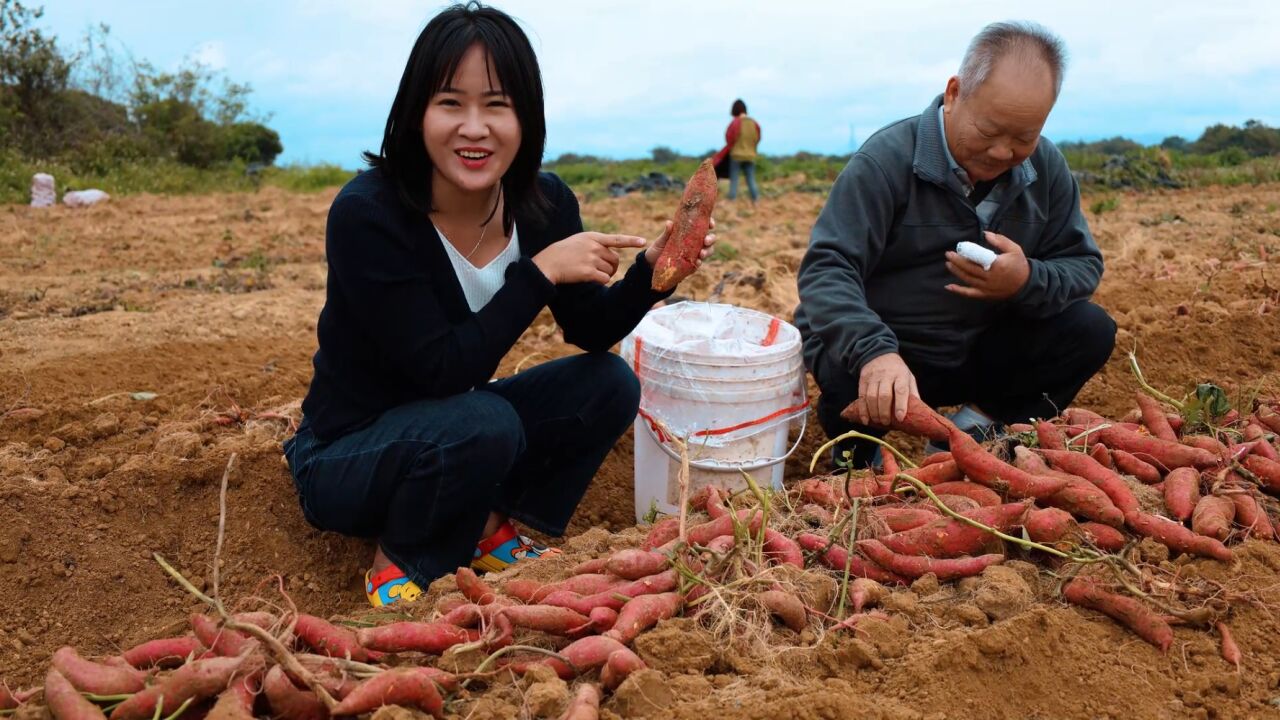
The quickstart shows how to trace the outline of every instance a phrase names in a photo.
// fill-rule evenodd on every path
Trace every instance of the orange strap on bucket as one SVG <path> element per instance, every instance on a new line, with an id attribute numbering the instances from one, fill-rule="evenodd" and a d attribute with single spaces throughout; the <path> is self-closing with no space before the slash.
<path id="1" fill-rule="evenodd" d="M 694 432 L 690 437 L 707 437 L 726 434 L 766 423 L 779 417 L 799 412 L 808 408 L 811 401 L 807 398 L 802 403 L 775 411 L 765 416 L 724 428 L 713 428 Z M 782 322 L 774 316 L 771 320 L 761 346 L 770 346 L 775 342 Z M 638 409 L 638 415 L 645 419 L 659 441 L 665 443 L 667 439 L 659 424 L 644 409 Z M 637 335 L 634 342 L 634 371 L 638 379 L 642 376 L 640 359 L 643 348 L 643 340 Z"/>

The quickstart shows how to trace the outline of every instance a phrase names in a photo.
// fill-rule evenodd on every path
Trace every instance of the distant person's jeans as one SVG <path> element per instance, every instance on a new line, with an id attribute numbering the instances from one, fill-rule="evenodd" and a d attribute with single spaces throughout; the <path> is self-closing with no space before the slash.
<path id="1" fill-rule="evenodd" d="M 755 163 L 750 161 L 740 161 L 729 158 L 729 191 L 728 198 L 731 200 L 736 198 L 738 185 L 739 173 L 743 173 L 750 196 L 753 203 L 758 200 L 759 194 L 755 179 Z"/>
<path id="2" fill-rule="evenodd" d="M 504 513 L 534 529 L 553 536 L 561 535 L 607 453 L 635 418 L 639 404 L 639 382 L 630 367 L 617 355 L 599 351 L 555 360 L 453 397 L 415 401 L 388 411 L 366 426 L 325 444 L 314 437 L 306 420 L 284 446 L 305 518 L 317 528 L 357 537 L 376 538 L 387 557 L 421 587 L 470 563 L 490 511 Z"/>
<path id="3" fill-rule="evenodd" d="M 1080 389 L 1105 365 L 1114 348 L 1116 324 L 1102 308 L 1084 300 L 1051 317 L 1036 320 L 1010 316 L 990 327 L 981 335 L 965 362 L 957 368 L 933 368 L 905 355 L 903 359 L 915 377 L 921 398 L 933 408 L 971 403 L 1004 425 L 1055 416 L 1072 403 Z M 885 431 L 858 426 L 840 417 L 840 412 L 859 396 L 859 378 L 849 373 L 829 351 L 819 356 L 812 373 L 821 392 L 816 415 L 829 439 L 855 429 L 881 438 Z M 866 467 L 872 462 L 877 446 L 869 441 L 844 441 L 839 449 L 852 451 L 854 467 Z"/>

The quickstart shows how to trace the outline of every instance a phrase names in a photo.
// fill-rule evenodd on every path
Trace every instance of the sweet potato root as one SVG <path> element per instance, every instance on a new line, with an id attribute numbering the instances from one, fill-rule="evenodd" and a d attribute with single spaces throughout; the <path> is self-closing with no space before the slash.
<path id="1" fill-rule="evenodd" d="M 1238 492 L 1227 496 L 1235 506 L 1235 522 L 1245 529 L 1248 535 L 1265 539 L 1275 539 L 1273 527 L 1265 511 L 1260 507 L 1254 497 L 1246 493 Z"/>
<path id="2" fill-rule="evenodd" d="M 1042 420 L 1035 423 L 1035 429 L 1039 446 L 1041 449 L 1066 450 L 1066 443 L 1065 438 L 1060 428 L 1053 424 L 1047 421 Z"/>
<path id="3" fill-rule="evenodd" d="M 856 578 L 850 582 L 850 599 L 855 613 L 859 613 L 866 607 L 879 605 L 882 600 L 889 595 L 889 590 L 878 582 L 869 578 Z"/>
<path id="4" fill-rule="evenodd" d="M 947 441 L 952 425 L 950 421 L 927 405 L 924 401 L 914 396 L 909 396 L 907 410 L 903 420 L 899 421 L 895 419 L 886 429 L 898 430 L 914 435 L 940 441 Z M 858 417 L 865 412 L 865 399 L 859 397 L 840 412 L 842 418 L 850 422 L 858 423 Z"/>
<path id="5" fill-rule="evenodd" d="M 1131 630 L 1163 652 L 1167 651 L 1173 640 L 1173 630 L 1164 619 L 1135 599 L 1109 592 L 1087 578 L 1077 577 L 1066 584 L 1063 589 L 1063 596 L 1069 602 L 1107 615 Z"/>
<path id="6" fill-rule="evenodd" d="M 1280 492 L 1280 462 L 1270 460 L 1260 455 L 1250 454 L 1240 460 L 1240 464 L 1259 479 L 1265 488 L 1275 492 Z"/>
<path id="7" fill-rule="evenodd" d="M 1114 457 L 1116 450 L 1122 450 L 1132 454 L 1148 462 L 1152 461 L 1170 469 L 1189 466 L 1207 468 L 1218 463 L 1218 458 L 1208 451 L 1187 446 L 1177 442 L 1142 435 L 1122 427 L 1112 426 L 1096 432 L 1097 439 L 1111 449 Z"/>
<path id="8" fill-rule="evenodd" d="M 1079 523 L 1079 529 L 1084 538 L 1102 550 L 1108 552 L 1115 552 L 1123 549 L 1126 543 L 1126 538 L 1120 531 L 1110 526 L 1093 522 Z"/>
<path id="9" fill-rule="evenodd" d="M 267 698 L 274 716 L 283 720 L 327 720 L 329 712 L 317 695 L 311 691 L 298 688 L 287 676 L 279 665 L 272 667 L 266 674 L 263 684 L 263 691 Z"/>
<path id="10" fill-rule="evenodd" d="M 54 667 L 50 667 L 45 675 L 44 696 L 45 703 L 55 720 L 105 720 L 106 716 L 99 707 L 83 697 L 77 689 Z"/>
<path id="11" fill-rule="evenodd" d="M 679 517 L 668 517 L 657 521 L 651 527 L 640 547 L 644 550 L 651 550 L 661 546 L 677 538 L 679 531 Z"/>
<path id="12" fill-rule="evenodd" d="M 1041 543 L 1053 543 L 1062 540 L 1078 527 L 1072 515 L 1064 510 L 1056 508 L 1034 509 L 1027 513 L 1024 527 L 1032 540 Z"/>
<path id="13" fill-rule="evenodd" d="M 1042 501 L 1047 505 L 1065 510 L 1075 515 L 1116 527 L 1122 527 L 1124 523 L 1124 513 L 1115 506 L 1103 490 L 1083 478 L 1075 477 L 1068 477 L 1066 486 Z"/>
<path id="14" fill-rule="evenodd" d="M 997 490 L 1007 486 L 1009 496 L 1016 498 L 1046 498 L 1061 490 L 1067 483 L 1064 479 L 1032 475 L 1001 460 L 985 450 L 969 435 L 957 429 L 953 429 L 950 434 L 950 445 L 951 451 L 960 468 L 970 480 Z"/>
<path id="15" fill-rule="evenodd" d="M 1171 516 L 1182 522 L 1190 519 L 1195 508 L 1200 499 L 1200 473 L 1193 468 L 1183 467 L 1172 470 L 1164 481 L 1162 493 L 1165 505 Z"/>
<path id="16" fill-rule="evenodd" d="M 764 554 L 780 564 L 786 564 L 803 569 L 804 565 L 803 556 L 800 546 L 793 540 L 782 533 L 772 528 L 765 528 L 763 548 Z"/>
<path id="17" fill-rule="evenodd" d="M 253 720 L 256 692 L 261 681 L 262 672 L 256 672 L 249 676 L 242 676 L 235 679 L 229 687 L 219 693 L 213 706 L 206 716 L 206 720 Z"/>
<path id="18" fill-rule="evenodd" d="M 957 519 L 944 517 L 921 527 L 879 538 L 881 543 L 895 553 L 940 558 L 952 558 L 979 553 L 997 539 L 988 532 Z M 1003 504 L 993 507 L 984 507 L 961 514 L 965 517 L 1002 532 L 1006 532 L 1022 524 L 1030 507 L 1028 502 Z"/>
<path id="19" fill-rule="evenodd" d="M 1126 523 L 1137 534 L 1152 538 L 1175 551 L 1213 558 L 1223 562 L 1230 562 L 1234 559 L 1232 551 L 1216 539 L 1198 534 L 1178 523 L 1162 517 L 1140 512 L 1126 514 Z"/>
<path id="20" fill-rule="evenodd" d="M 1140 391 L 1136 395 L 1136 400 L 1141 413 L 1142 422 L 1148 429 L 1152 436 L 1169 441 L 1177 441 L 1178 437 L 1168 422 L 1165 411 L 1155 399 Z"/>
<path id="21" fill-rule="evenodd" d="M 257 640 L 240 631 L 227 628 L 219 621 L 200 613 L 193 613 L 190 618 L 190 623 L 194 634 L 198 640 L 215 654 L 226 657 L 235 657 L 244 652 L 249 648 L 258 644 Z"/>
<path id="22" fill-rule="evenodd" d="M 685 187 L 681 203 L 673 219 L 673 227 L 662 252 L 653 267 L 651 287 L 654 291 L 664 292 L 673 289 L 677 284 L 696 270 L 709 228 L 718 192 L 718 183 L 713 164 L 709 159 L 702 162 Z"/>
<path id="23" fill-rule="evenodd" d="M 1097 461 L 1094 457 L 1075 452 L 1046 450 L 1040 452 L 1055 469 L 1082 478 L 1092 483 L 1104 492 L 1115 507 L 1125 514 L 1139 510 L 1138 502 L 1132 491 L 1120 476 Z"/>
<path id="24" fill-rule="evenodd" d="M 939 512 L 925 507 L 916 508 L 898 507 L 877 507 L 866 511 L 868 517 L 885 525 L 891 533 L 895 533 L 914 529 L 939 519 Z"/>
<path id="25" fill-rule="evenodd" d="M 1235 513 L 1235 507 L 1231 500 L 1218 496 L 1208 495 L 1203 497 L 1198 501 L 1192 514 L 1192 529 L 1199 534 L 1222 541 L 1226 539 L 1230 533 Z"/>
<path id="26" fill-rule="evenodd" d="M 1096 444 L 1089 449 L 1088 454 L 1101 466 L 1109 470 L 1116 470 L 1113 458 L 1109 450 L 1104 445 Z"/>
<path id="27" fill-rule="evenodd" d="M 437 718 L 443 717 L 443 699 L 435 681 L 417 668 L 398 668 L 385 671 L 363 682 L 333 708 L 332 715 L 337 716 L 365 714 L 383 706 L 392 705 L 419 709 Z"/>
<path id="28" fill-rule="evenodd" d="M 299 614 L 293 631 L 298 640 L 317 653 L 337 657 L 347 658 L 359 662 L 369 662 L 368 652 L 357 641 L 355 633 L 351 630 L 334 625 L 326 620 L 309 614 Z"/>
<path id="29" fill-rule="evenodd" d="M 142 690 L 145 684 L 146 675 L 134 669 L 97 663 L 83 659 L 70 646 L 64 646 L 54 653 L 51 665 L 58 670 L 61 676 L 79 691 L 102 695 L 110 695 L 134 693 Z"/>
<path id="30" fill-rule="evenodd" d="M 155 667 L 175 667 L 182 664 L 187 658 L 200 654 L 206 647 L 194 636 L 179 637 L 158 639 L 142 643 L 124 652 L 122 656 L 133 668 L 144 669 Z"/>
<path id="31" fill-rule="evenodd" d="M 201 700 L 215 696 L 228 687 L 233 676 L 245 669 L 247 665 L 262 662 L 257 657 L 214 657 L 190 662 L 180 667 L 162 681 L 137 692 L 116 707 L 110 714 L 111 720 L 148 720 L 156 714 L 158 705 L 160 715 L 166 716 L 172 713 L 188 699 Z"/>
<path id="32" fill-rule="evenodd" d="M 634 598 L 625 604 L 619 612 L 616 623 L 604 636 L 612 638 L 624 644 L 628 644 L 642 632 L 656 625 L 660 620 L 672 617 L 679 612 L 684 602 L 680 594 L 672 592 L 658 594 L 644 595 Z"/>
<path id="33" fill-rule="evenodd" d="M 669 566 L 669 559 L 661 553 L 636 549 L 625 549 L 616 552 L 609 558 L 606 564 L 607 572 L 627 580 L 635 580 L 662 572 Z"/>
<path id="34" fill-rule="evenodd" d="M 601 697 L 600 689 L 596 685 L 589 683 L 583 683 L 577 687 L 573 698 L 563 714 L 559 716 L 558 720 L 598 720 Z"/>
<path id="35" fill-rule="evenodd" d="M 874 562 L 855 555 L 851 556 L 845 548 L 837 544 L 829 542 L 825 537 L 811 533 L 800 533 L 796 539 L 805 550 L 816 553 L 820 561 L 827 567 L 839 573 L 843 573 L 847 566 L 851 577 L 866 577 L 884 584 L 901 585 L 907 584 L 903 577 L 887 570 Z"/>
<path id="36" fill-rule="evenodd" d="M 446 623 L 406 622 L 397 622 L 370 628 L 363 628 L 357 631 L 356 636 L 358 643 L 365 648 L 385 652 L 419 652 L 431 654 L 441 654 L 452 646 L 477 640 L 480 635 L 478 631 L 465 629 Z"/>
<path id="37" fill-rule="evenodd" d="M 1158 468 L 1128 452 L 1118 449 L 1112 449 L 1111 456 L 1114 464 L 1119 472 L 1132 476 L 1144 484 L 1151 485 L 1161 481 L 1161 475 Z"/>
<path id="38" fill-rule="evenodd" d="M 936 495 L 953 495 L 967 498 L 976 502 L 980 505 L 987 507 L 997 506 L 1004 502 L 996 492 L 985 486 L 974 482 L 964 481 L 942 483 L 931 488 Z"/>
<path id="39" fill-rule="evenodd" d="M 1231 633 L 1228 626 L 1223 622 L 1219 621 L 1214 625 L 1221 637 L 1221 653 L 1224 660 L 1233 664 L 1239 672 L 1242 660 L 1242 654 Z"/>
<path id="40" fill-rule="evenodd" d="M 905 555 L 894 552 L 876 539 L 858 541 L 858 548 L 877 564 L 903 577 L 913 579 L 928 573 L 934 573 L 940 581 L 950 580 L 980 574 L 986 567 L 1003 562 L 1005 558 L 1003 554 L 988 554 L 975 557 L 964 557 L 947 559 Z"/>
<path id="41" fill-rule="evenodd" d="M 784 625 L 793 631 L 800 632 L 804 630 L 807 625 L 807 614 L 803 602 L 794 594 L 781 590 L 774 590 L 761 591 L 757 596 L 763 606 Z"/>
<path id="42" fill-rule="evenodd" d="M 624 648 L 610 653 L 600 673 L 601 682 L 606 689 L 611 690 L 615 689 L 632 673 L 646 667 L 642 659 L 631 650 Z"/>

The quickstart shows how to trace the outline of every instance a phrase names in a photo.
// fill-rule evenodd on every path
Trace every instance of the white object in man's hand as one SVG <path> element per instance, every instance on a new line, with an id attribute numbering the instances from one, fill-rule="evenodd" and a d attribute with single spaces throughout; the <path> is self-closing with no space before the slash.
<path id="1" fill-rule="evenodd" d="M 960 256 L 982 266 L 984 271 L 989 271 L 998 256 L 991 250 L 969 241 L 962 241 L 957 244 L 956 251 Z"/>

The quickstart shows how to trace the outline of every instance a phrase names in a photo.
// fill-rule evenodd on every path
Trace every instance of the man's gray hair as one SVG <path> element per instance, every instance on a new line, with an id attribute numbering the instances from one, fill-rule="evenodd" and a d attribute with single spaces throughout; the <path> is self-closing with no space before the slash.
<path id="1" fill-rule="evenodd" d="M 1037 55 L 1047 64 L 1053 78 L 1055 99 L 1060 92 L 1066 63 L 1066 53 L 1064 44 L 1060 38 L 1038 23 L 1024 21 L 990 23 L 972 39 L 964 55 L 958 75 L 960 97 L 965 96 L 973 92 L 987 80 L 996 62 L 1012 52 L 1027 53 Z"/>

